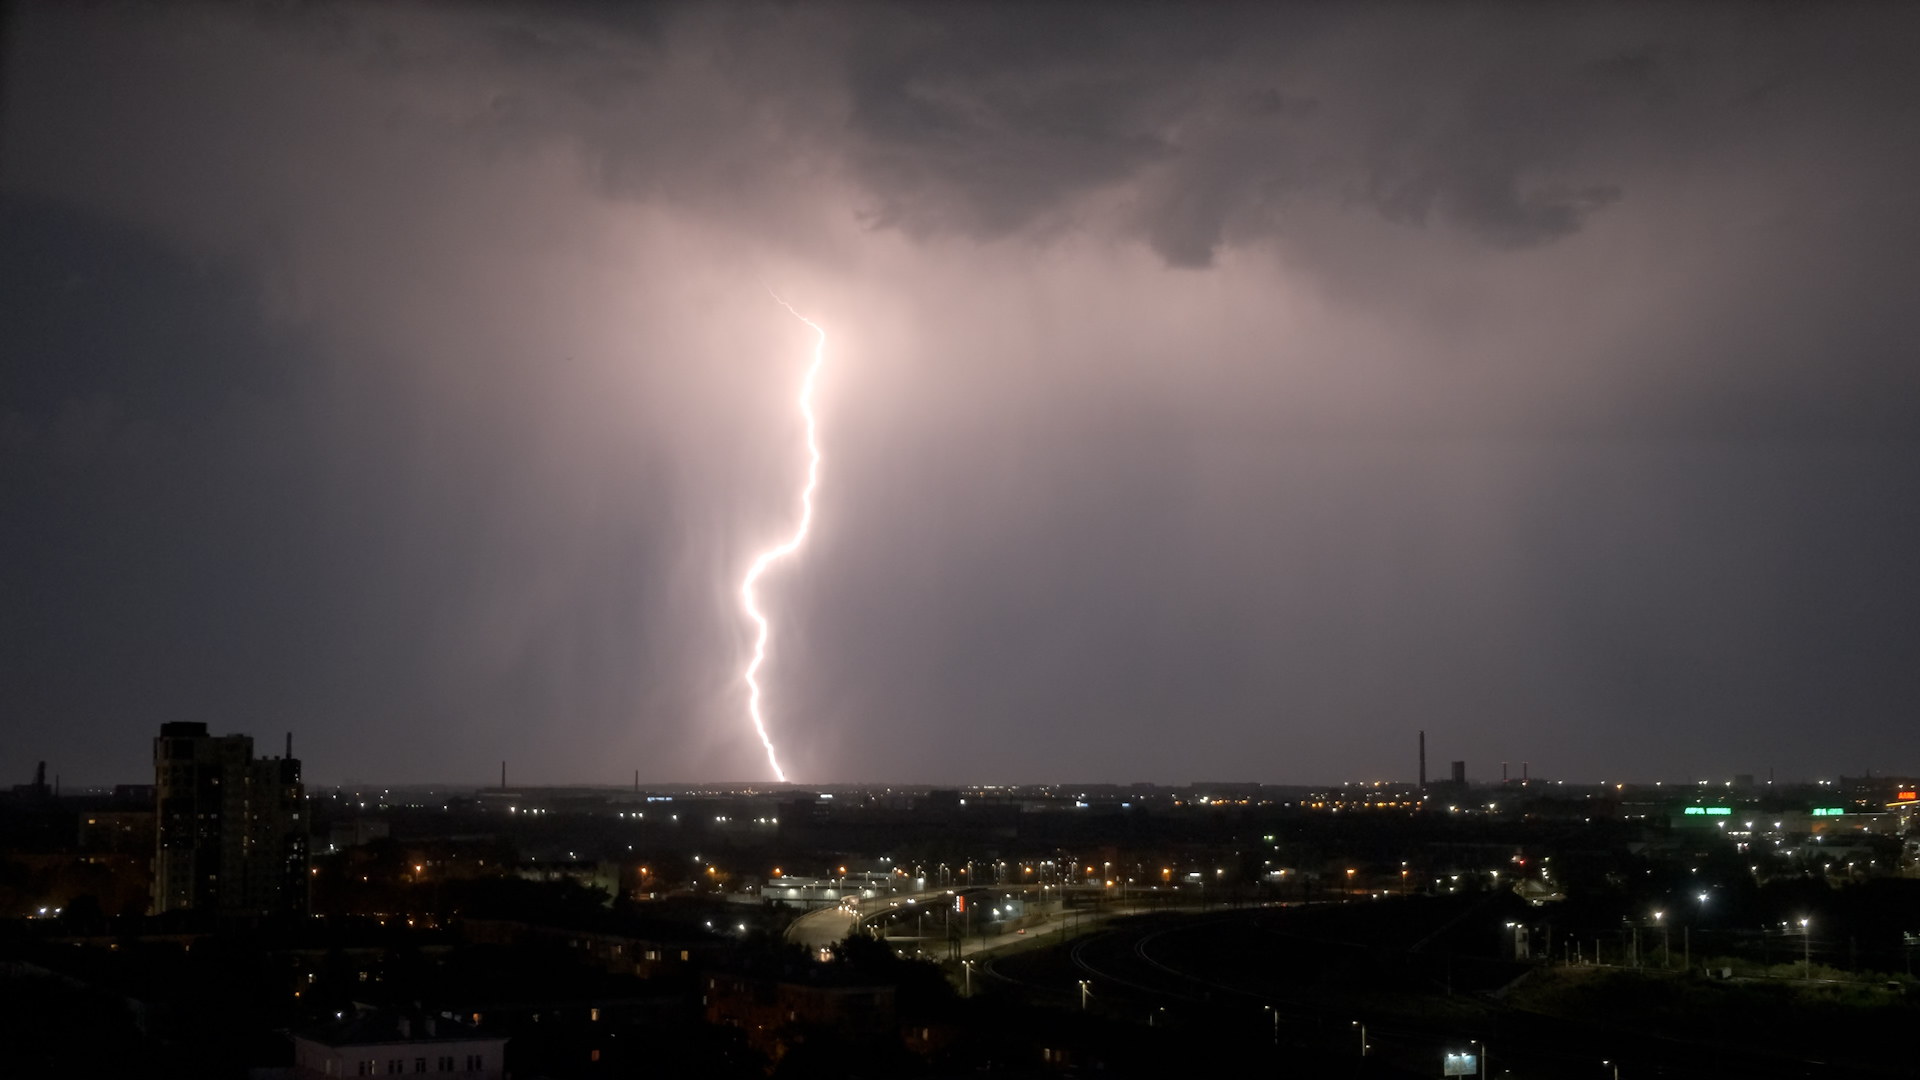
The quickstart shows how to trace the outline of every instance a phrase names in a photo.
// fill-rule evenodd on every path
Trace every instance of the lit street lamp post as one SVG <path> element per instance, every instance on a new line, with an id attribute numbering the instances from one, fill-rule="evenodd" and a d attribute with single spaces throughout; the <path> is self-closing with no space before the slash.
<path id="1" fill-rule="evenodd" d="M 1799 921 L 1802 929 L 1803 943 L 1803 964 L 1804 978 L 1810 981 L 1811 976 L 1810 963 L 1810 918 L 1802 917 Z"/>

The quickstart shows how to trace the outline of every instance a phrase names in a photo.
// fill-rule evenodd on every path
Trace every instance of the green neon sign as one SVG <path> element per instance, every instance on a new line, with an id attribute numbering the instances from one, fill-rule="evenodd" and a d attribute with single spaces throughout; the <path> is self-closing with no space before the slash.
<path id="1" fill-rule="evenodd" d="M 1683 813 L 1689 816 L 1731 816 L 1731 808 L 1725 807 L 1705 807 L 1692 806 L 1684 808 Z"/>
<path id="2" fill-rule="evenodd" d="M 1811 812 L 1812 816 L 1840 816 L 1845 813 L 1845 809 L 1837 807 L 1830 807 L 1826 808 L 1814 808 Z"/>

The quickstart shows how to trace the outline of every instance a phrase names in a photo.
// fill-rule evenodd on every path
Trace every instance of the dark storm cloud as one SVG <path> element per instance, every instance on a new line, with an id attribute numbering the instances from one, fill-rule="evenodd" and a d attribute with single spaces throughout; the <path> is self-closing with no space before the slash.
<path id="1" fill-rule="evenodd" d="M 1064 6 L 1038 8 L 1015 19 L 990 8 L 928 8 L 874 25 L 856 38 L 848 59 L 852 130 L 862 141 L 858 159 L 883 207 L 881 221 L 995 234 L 1023 226 L 1077 195 L 1156 174 L 1139 221 L 1158 251 L 1176 265 L 1207 266 L 1230 221 L 1251 225 L 1279 199 L 1305 195 L 1363 203 L 1391 220 L 1416 225 L 1443 218 L 1495 244 L 1524 246 L 1566 236 L 1620 193 L 1613 183 L 1555 177 L 1598 127 L 1629 118 L 1659 90 L 1661 70 L 1649 53 L 1598 59 L 1580 27 L 1507 13 L 1476 15 L 1401 12 L 1396 20 L 1246 9 L 1229 18 L 1197 20 L 1173 9 L 1100 13 Z M 1337 73 L 1325 69 L 1329 54 L 1345 62 Z"/>
<path id="2" fill-rule="evenodd" d="M 0 769 L 113 747 L 100 779 L 135 776 L 152 724 L 186 717 L 263 735 L 294 726 L 321 776 L 484 778 L 504 755 L 531 779 L 761 774 L 737 682 L 745 639 L 733 592 L 746 561 L 791 521 L 796 444 L 791 377 L 807 340 L 762 281 L 831 327 L 833 358 L 820 390 L 828 465 L 811 546 L 767 581 L 776 620 L 770 699 L 782 752 L 803 778 L 1305 777 L 1398 770 L 1415 726 L 1473 760 L 1522 756 L 1558 773 L 1911 764 L 1918 576 L 1909 564 L 1920 395 L 1911 296 L 1920 271 L 1913 14 L 1893 8 L 859 6 L 84 8 L 22 7 L 10 40 L 0 162 L 6 609 Z"/>

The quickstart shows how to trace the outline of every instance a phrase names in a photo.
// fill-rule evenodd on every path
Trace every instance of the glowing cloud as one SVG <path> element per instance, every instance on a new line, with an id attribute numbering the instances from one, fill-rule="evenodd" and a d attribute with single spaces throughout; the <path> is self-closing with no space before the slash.
<path id="1" fill-rule="evenodd" d="M 795 552 L 807 536 L 813 515 L 813 495 L 818 485 L 821 457 L 817 441 L 817 424 L 811 401 L 814 384 L 824 360 L 825 332 L 819 325 L 801 315 L 789 304 L 775 295 L 774 299 L 802 322 L 814 330 L 817 335 L 811 363 L 804 378 L 798 400 L 799 408 L 805 419 L 808 449 L 810 457 L 806 484 L 801 494 L 802 514 L 796 530 L 788 540 L 760 554 L 751 565 L 741 585 L 742 604 L 747 614 L 756 623 L 757 632 L 753 656 L 743 675 L 749 689 L 749 712 L 755 731 L 766 750 L 769 763 L 779 781 L 788 779 L 780 765 L 761 710 L 762 691 L 756 676 L 765 659 L 770 632 L 770 622 L 756 604 L 754 589 L 758 580 L 774 562 Z"/>

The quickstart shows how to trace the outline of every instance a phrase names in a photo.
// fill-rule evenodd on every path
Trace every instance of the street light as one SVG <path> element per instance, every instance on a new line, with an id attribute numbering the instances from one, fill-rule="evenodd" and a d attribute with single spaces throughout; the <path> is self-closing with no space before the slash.
<path id="1" fill-rule="evenodd" d="M 1360 1056 L 1364 1057 L 1368 1056 L 1369 1051 L 1366 1026 L 1363 1022 L 1355 1020 L 1351 1025 L 1359 1030 L 1360 1048 Z"/>
<path id="2" fill-rule="evenodd" d="M 1619 1076 L 1619 1068 L 1617 1064 L 1603 1059 L 1602 1065 L 1605 1067 L 1611 1066 L 1612 1072 L 1613 1080 L 1618 1080 Z"/>
<path id="3" fill-rule="evenodd" d="M 1090 990 L 1090 984 L 1089 980 L 1080 980 L 1078 983 L 1081 993 L 1081 1006 L 1083 1011 L 1087 1010 Z"/>

